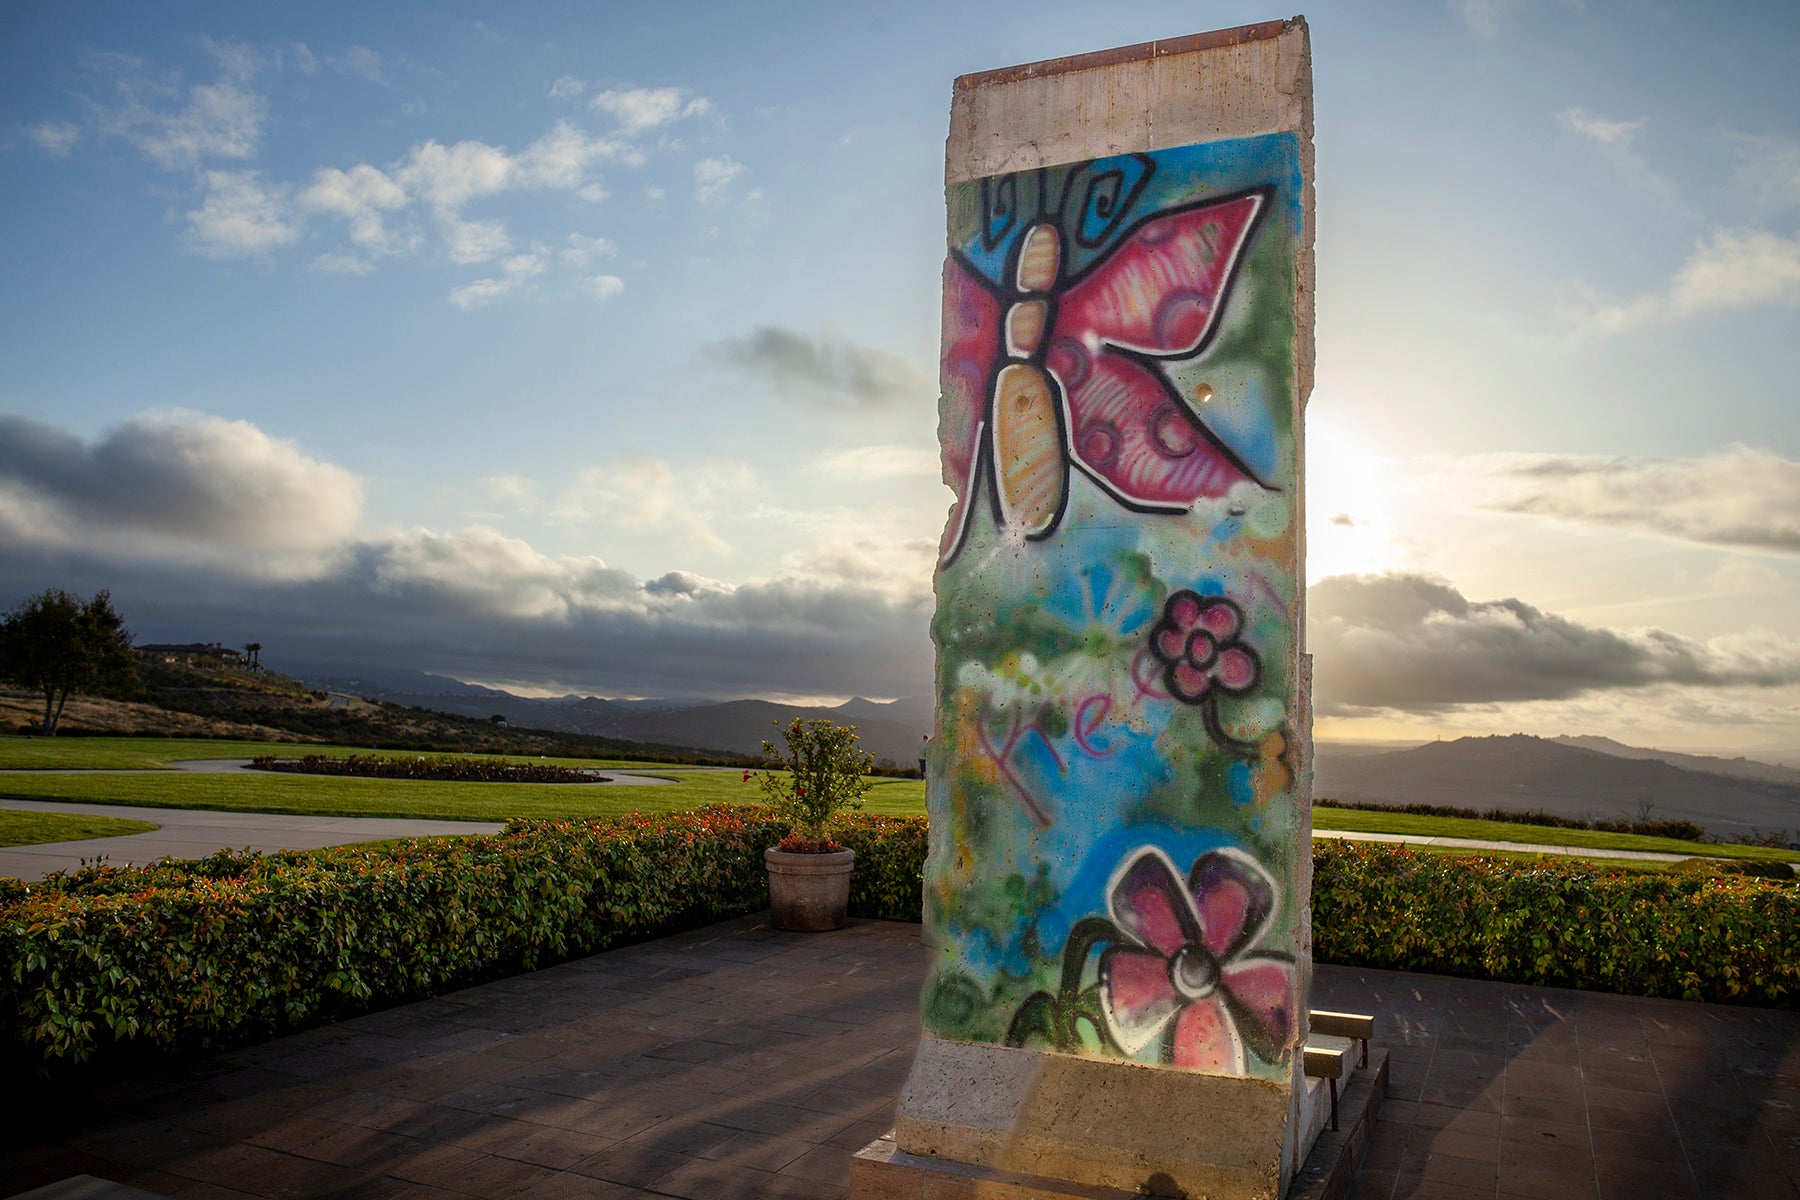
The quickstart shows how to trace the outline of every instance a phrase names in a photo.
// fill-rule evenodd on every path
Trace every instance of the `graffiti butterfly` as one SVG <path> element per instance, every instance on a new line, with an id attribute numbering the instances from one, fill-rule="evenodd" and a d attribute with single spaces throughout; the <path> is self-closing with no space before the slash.
<path id="1" fill-rule="evenodd" d="M 1061 199 L 1049 206 L 1046 173 L 1038 172 L 1039 214 L 1027 225 L 1015 213 L 1019 176 L 983 182 L 983 242 L 991 249 L 1005 240 L 988 238 L 997 218 L 1013 235 L 994 282 L 963 249 L 952 249 L 945 266 L 942 379 L 946 391 L 944 452 L 958 497 L 940 548 L 940 562 L 948 566 L 966 541 L 975 497 L 986 487 L 995 524 L 1040 540 L 1055 532 L 1067 504 L 1070 467 L 1080 470 L 1123 506 L 1137 511 L 1179 513 L 1246 480 L 1264 486 L 1244 460 L 1203 422 L 1159 364 L 1197 357 L 1212 339 L 1246 245 L 1270 198 L 1264 188 L 1162 209 L 1126 227 L 1123 220 L 1153 168 L 1147 158 L 1109 161 L 1135 168 L 1135 182 L 1119 167 L 1092 177 L 1072 231 L 1065 236 Z M 1075 251 L 1111 242 L 1080 269 L 1071 269 Z M 1097 213 L 1105 222 L 1098 236 L 1083 234 Z M 1210 388 L 1201 385 L 1198 402 L 1210 399 Z"/>

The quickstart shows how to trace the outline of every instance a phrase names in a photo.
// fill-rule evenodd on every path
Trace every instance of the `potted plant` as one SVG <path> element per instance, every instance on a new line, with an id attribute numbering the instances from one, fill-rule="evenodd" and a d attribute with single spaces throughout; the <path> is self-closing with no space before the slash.
<path id="1" fill-rule="evenodd" d="M 865 777 L 873 765 L 873 756 L 858 749 L 855 726 L 841 726 L 828 719 L 795 719 L 782 728 L 785 751 L 766 739 L 762 744 L 767 769 L 759 779 L 763 793 L 789 831 L 777 846 L 766 849 L 764 859 L 769 876 L 773 927 L 780 930 L 815 931 L 844 927 L 854 852 L 831 839 L 833 827 L 842 812 L 859 808 L 871 782 Z"/>

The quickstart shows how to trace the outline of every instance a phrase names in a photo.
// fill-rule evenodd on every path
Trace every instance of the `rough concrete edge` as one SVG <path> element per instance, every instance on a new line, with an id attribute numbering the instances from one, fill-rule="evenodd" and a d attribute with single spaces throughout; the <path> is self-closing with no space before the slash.
<path id="1" fill-rule="evenodd" d="M 1304 17 L 1241 28 L 1268 31 L 1261 36 L 1213 40 L 1211 35 L 1195 35 L 1048 63 L 1078 63 L 1073 70 L 1036 70 L 1037 64 L 961 77 L 952 89 L 950 126 L 945 147 L 945 185 L 1117 154 L 1291 131 L 1304 137 L 1303 166 L 1310 180 L 1312 121 L 1310 33 Z M 1225 89 L 1211 108 L 1185 110 L 1173 126 L 1160 126 L 1152 119 L 1124 143 L 1092 136 L 1097 126 L 1085 118 L 1085 99 L 1070 99 L 1078 82 L 1067 76 L 1102 69 L 1125 72 L 1148 113 L 1157 108 L 1156 93 L 1189 70 L 1218 72 Z M 1040 132 L 1003 155 L 992 152 L 987 127 L 1017 119 L 1017 104 L 1043 119 Z M 1244 86 L 1253 76 L 1271 84 L 1267 104 L 1245 104 Z M 1311 189 L 1307 186 L 1304 199 L 1310 205 Z"/>
<path id="2" fill-rule="evenodd" d="M 1388 1090 L 1391 1054 L 1384 1048 L 1370 1046 L 1370 1067 L 1353 1072 L 1339 1099 L 1339 1130 L 1322 1133 L 1289 1187 L 1285 1200 L 1340 1200 L 1348 1193 L 1363 1159 Z"/>
<path id="3" fill-rule="evenodd" d="M 1111 66 L 1123 63 L 1236 45 L 1277 37 L 1296 21 L 1304 20 L 1298 17 L 1286 21 L 1274 20 L 1167 39 L 1162 39 L 1099 51 L 1050 59 L 963 75 L 956 79 L 953 86 L 956 91 Z"/>

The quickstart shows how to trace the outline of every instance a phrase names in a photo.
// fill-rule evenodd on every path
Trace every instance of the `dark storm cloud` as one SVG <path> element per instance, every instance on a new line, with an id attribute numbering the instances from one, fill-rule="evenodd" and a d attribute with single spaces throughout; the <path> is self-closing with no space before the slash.
<path id="1" fill-rule="evenodd" d="M 311 563 L 353 532 L 362 510 L 362 485 L 352 473 L 306 456 L 293 443 L 271 437 L 250 423 L 180 412 L 142 415 L 118 425 L 93 443 L 22 416 L 0 416 L 0 539 L 49 551 L 88 551 L 130 557 L 236 562 L 240 569 L 283 575 L 311 569 Z"/>
<path id="2" fill-rule="evenodd" d="M 1315 657 L 1319 712 L 1333 715 L 1375 709 L 1429 712 L 1459 705 L 1562 699 L 1586 693 L 1671 683 L 1704 687 L 1777 686 L 1800 683 L 1800 644 L 1771 637 L 1699 641 L 1657 629 L 1625 632 L 1585 625 L 1516 600 L 1471 601 L 1446 582 L 1415 575 L 1332 576 L 1309 589 L 1309 643 Z"/>
<path id="3" fill-rule="evenodd" d="M 777 326 L 760 326 L 746 336 L 712 343 L 702 350 L 702 357 L 715 365 L 767 378 L 782 397 L 828 406 L 855 409 L 874 409 L 931 401 L 936 387 L 928 374 L 906 358 L 884 350 L 858 346 L 825 336 L 813 336 Z"/>
<path id="4" fill-rule="evenodd" d="M 226 572 L 99 559 L 93 555 L 18 553 L 0 543 L 0 608 L 51 585 L 86 593 L 106 586 L 139 641 L 261 641 L 264 660 L 289 673 L 306 674 L 314 664 L 358 664 L 362 674 L 418 669 L 465 679 L 529 682 L 588 694 L 686 696 L 903 694 L 922 694 L 931 687 L 927 603 L 897 601 L 871 589 L 789 580 L 731 587 L 677 572 L 646 583 L 592 558 L 551 558 L 489 530 L 472 529 L 451 536 L 422 533 L 356 543 L 324 573 L 306 581 L 255 580 Z"/>

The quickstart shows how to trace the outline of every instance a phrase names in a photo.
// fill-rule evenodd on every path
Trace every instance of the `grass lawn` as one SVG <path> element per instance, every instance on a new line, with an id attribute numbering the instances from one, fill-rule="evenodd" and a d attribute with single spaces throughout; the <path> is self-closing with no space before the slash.
<path id="1" fill-rule="evenodd" d="M 93 737 L 30 738 L 0 735 L 0 770 L 161 770 L 170 762 L 221 759 L 244 759 L 265 755 L 294 759 L 310 754 L 327 756 L 376 755 L 387 758 L 415 758 L 424 752 L 409 750 L 372 750 L 366 747 L 251 741 L 169 738 Z M 607 767 L 653 773 L 670 770 L 679 772 L 691 769 L 676 765 L 625 759 L 556 758 L 513 755 L 513 760 L 582 767 Z M 480 753 L 441 755 L 447 757 L 486 759 L 509 756 Z"/>
<path id="2" fill-rule="evenodd" d="M 171 738 L 37 738 L 0 737 L 0 770 L 49 771 L 53 769 L 140 770 L 154 773 L 96 775 L 0 774 L 0 796 L 61 802 L 310 814 L 503 821 L 515 817 L 582 817 L 684 810 L 710 803 L 753 803 L 761 798 L 756 785 L 744 782 L 741 769 L 685 768 L 625 759 L 529 759 L 571 766 L 626 769 L 675 781 L 666 785 L 549 785 L 353 779 L 266 773 L 193 774 L 159 769 L 172 761 L 316 753 L 337 756 L 371 752 L 355 747 Z M 1479 820 L 1321 807 L 1314 810 L 1314 825 L 1319 831 L 1376 832 L 1421 838 L 1448 837 L 1602 850 L 1642 850 L 1689 855 L 1797 862 L 1800 856 L 1784 849 L 1720 845 L 1650 837 Z M 881 779 L 868 793 L 863 812 L 889 816 L 924 816 L 924 782 Z M 380 751 L 383 756 L 414 757 L 414 751 Z"/>
<path id="3" fill-rule="evenodd" d="M 1693 856 L 1781 861 L 1800 861 L 1800 854 L 1784 849 L 1704 843 L 1674 839 L 1463 818 L 1434 817 L 1407 813 L 1315 807 L 1312 814 L 1315 829 L 1321 831 L 1370 832 L 1420 837 L 1448 837 L 1590 849 L 1648 851 Z"/>
<path id="4" fill-rule="evenodd" d="M 58 802 L 348 816 L 369 816 L 498 821 L 519 817 L 583 817 L 684 810 L 711 803 L 746 803 L 760 801 L 760 790 L 743 780 L 741 770 L 697 770 L 668 773 L 674 783 L 655 785 L 513 784 L 361 779 L 254 772 L 207 774 L 164 772 L 137 774 L 20 774 L 0 776 L 0 796 Z M 870 791 L 865 811 L 887 815 L 918 815 L 923 813 L 923 783 L 916 780 L 883 780 Z"/>
<path id="5" fill-rule="evenodd" d="M 33 812 L 0 809 L 0 847 L 8 847 L 126 835 L 152 831 L 160 827 L 150 822 L 96 815 Z"/>

